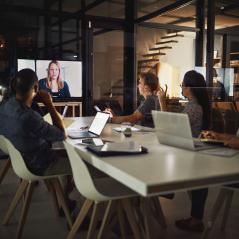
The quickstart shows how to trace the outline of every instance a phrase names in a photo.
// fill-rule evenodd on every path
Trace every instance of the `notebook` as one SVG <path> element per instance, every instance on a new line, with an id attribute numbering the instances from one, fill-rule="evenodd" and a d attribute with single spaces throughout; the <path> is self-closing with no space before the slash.
<path id="1" fill-rule="evenodd" d="M 187 114 L 170 112 L 154 111 L 152 111 L 152 114 L 156 130 L 156 134 L 159 142 L 166 145 L 182 148 L 196 151 L 201 150 L 207 149 L 211 148 L 216 147 L 215 145 L 202 142 L 200 140 L 192 138 L 192 134 L 189 119 Z"/>
<path id="2" fill-rule="evenodd" d="M 97 113 L 88 130 L 82 131 L 84 130 L 72 130 L 68 131 L 68 136 L 71 138 L 75 139 L 90 138 L 94 138 L 99 137 L 103 130 L 110 116 L 110 114 L 109 113 L 101 112 L 97 112 Z"/>

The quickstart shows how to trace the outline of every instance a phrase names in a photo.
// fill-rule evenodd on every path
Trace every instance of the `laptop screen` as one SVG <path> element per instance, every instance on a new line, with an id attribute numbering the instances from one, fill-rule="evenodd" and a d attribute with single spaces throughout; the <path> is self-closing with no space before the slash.
<path id="1" fill-rule="evenodd" d="M 91 125 L 90 124 L 89 132 L 93 133 L 97 135 L 100 135 L 104 127 L 107 122 L 108 118 L 109 118 L 110 114 L 103 112 L 97 112 L 97 113 Z"/>

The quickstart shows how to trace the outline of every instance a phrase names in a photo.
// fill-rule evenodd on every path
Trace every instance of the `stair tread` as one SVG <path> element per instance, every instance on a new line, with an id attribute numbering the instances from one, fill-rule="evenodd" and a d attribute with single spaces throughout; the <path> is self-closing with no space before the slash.
<path id="1" fill-rule="evenodd" d="M 160 53 L 162 52 L 158 53 L 154 53 L 144 54 L 143 57 L 157 56 L 160 55 L 166 55 L 166 53 Z"/>
<path id="2" fill-rule="evenodd" d="M 170 43 L 178 43 L 178 41 L 174 40 L 169 40 L 171 41 L 166 41 L 158 42 L 155 44 L 160 45 Z"/>
<path id="3" fill-rule="evenodd" d="M 175 34 L 173 35 L 165 36 L 161 37 L 161 39 L 165 39 L 177 37 L 184 37 L 184 35 L 180 34 Z"/>
<path id="4" fill-rule="evenodd" d="M 164 46 L 166 47 L 155 47 L 148 49 L 151 50 L 155 50 L 168 49 L 172 49 L 172 47 L 168 46 Z"/>

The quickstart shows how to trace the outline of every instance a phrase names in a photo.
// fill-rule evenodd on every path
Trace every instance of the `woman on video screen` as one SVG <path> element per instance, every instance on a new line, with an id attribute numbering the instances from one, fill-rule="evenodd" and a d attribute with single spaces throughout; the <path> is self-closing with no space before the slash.
<path id="1" fill-rule="evenodd" d="M 61 68 L 59 62 L 54 60 L 50 62 L 47 71 L 48 73 L 47 78 L 46 78 L 39 80 L 39 88 L 40 90 L 44 90 L 50 93 L 53 97 L 66 98 L 71 97 L 69 90 L 68 84 L 64 81 L 63 80 L 61 76 Z"/>

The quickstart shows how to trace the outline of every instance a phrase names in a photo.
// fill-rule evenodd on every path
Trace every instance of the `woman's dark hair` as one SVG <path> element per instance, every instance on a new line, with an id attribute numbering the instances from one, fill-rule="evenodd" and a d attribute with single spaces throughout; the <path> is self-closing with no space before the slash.
<path id="1" fill-rule="evenodd" d="M 159 82 L 158 78 L 155 74 L 151 73 L 142 73 L 138 76 L 142 79 L 143 79 L 145 85 L 147 85 L 150 89 L 151 92 L 154 93 L 158 90 L 159 86 Z"/>
<path id="2" fill-rule="evenodd" d="M 204 130 L 209 129 L 210 121 L 210 116 L 211 110 L 208 93 L 207 91 L 205 79 L 204 79 L 203 75 L 193 70 L 185 73 L 184 77 L 183 82 L 184 87 L 190 87 L 191 91 L 193 95 L 201 106 L 203 111 L 203 119 L 202 130 Z"/>
<path id="3" fill-rule="evenodd" d="M 18 72 L 11 82 L 10 87 L 13 94 L 15 94 L 17 93 L 23 96 L 25 96 L 32 88 L 38 80 L 36 73 L 33 70 L 29 69 L 23 69 Z"/>

